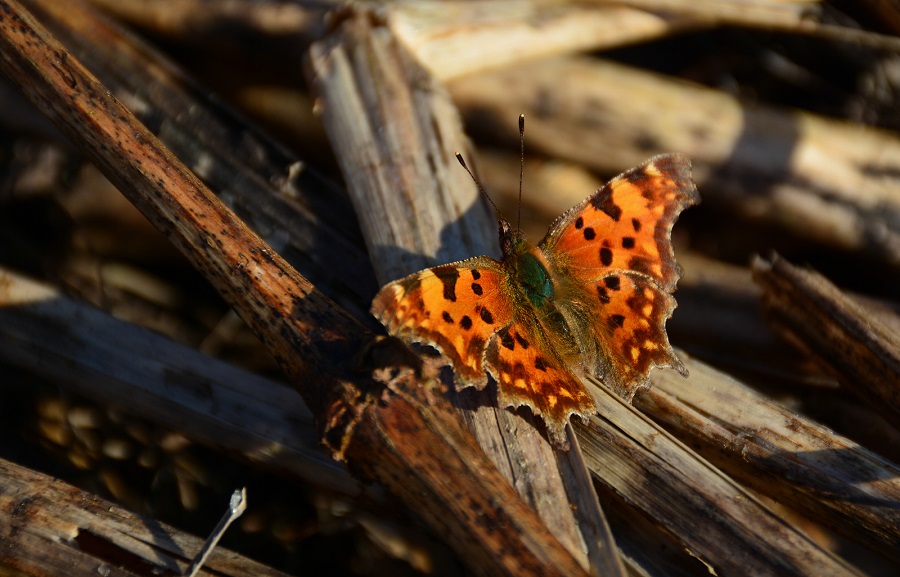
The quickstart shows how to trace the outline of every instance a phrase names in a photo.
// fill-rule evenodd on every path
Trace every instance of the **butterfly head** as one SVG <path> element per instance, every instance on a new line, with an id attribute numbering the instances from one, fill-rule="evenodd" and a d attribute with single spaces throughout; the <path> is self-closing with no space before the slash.
<path id="1" fill-rule="evenodd" d="M 520 228 L 512 228 L 508 221 L 502 218 L 498 221 L 499 227 L 499 233 L 500 245 L 504 258 L 512 256 L 516 256 L 528 250 L 528 243 L 524 233 Z"/>

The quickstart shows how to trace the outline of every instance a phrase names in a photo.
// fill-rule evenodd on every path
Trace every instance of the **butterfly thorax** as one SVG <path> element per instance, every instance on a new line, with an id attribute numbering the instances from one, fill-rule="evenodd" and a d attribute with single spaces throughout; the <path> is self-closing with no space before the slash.
<path id="1" fill-rule="evenodd" d="M 555 292 L 552 280 L 547 270 L 533 250 L 518 255 L 516 261 L 517 265 L 516 270 L 519 283 L 532 305 L 539 310 L 545 310 L 552 302 Z"/>
<path id="2" fill-rule="evenodd" d="M 554 286 L 550 275 L 540 254 L 528 240 L 520 229 L 511 229 L 506 221 L 501 221 L 500 226 L 501 239 L 500 243 L 504 254 L 503 260 L 518 286 L 522 289 L 529 302 L 538 310 L 544 310 L 548 307 L 554 296 Z"/>

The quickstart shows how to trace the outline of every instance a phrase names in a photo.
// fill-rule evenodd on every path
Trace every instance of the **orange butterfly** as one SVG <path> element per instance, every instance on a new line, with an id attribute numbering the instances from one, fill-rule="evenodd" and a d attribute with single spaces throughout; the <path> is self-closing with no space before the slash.
<path id="1" fill-rule="evenodd" d="M 652 367 L 671 367 L 687 377 L 687 371 L 670 346 L 664 326 L 676 305 L 671 295 L 681 274 L 670 243 L 671 229 L 681 210 L 701 200 L 691 177 L 690 159 L 678 153 L 656 156 L 636 168 L 619 175 L 580 204 L 558 217 L 537 247 L 529 243 L 520 230 L 513 230 L 505 219 L 499 220 L 502 261 L 483 256 L 427 269 L 386 285 L 373 300 L 372 312 L 392 334 L 408 342 L 426 343 L 440 350 L 453 364 L 459 387 L 486 387 L 488 373 L 497 382 L 499 406 L 514 407 L 525 405 L 543 417 L 551 438 L 558 446 L 567 447 L 564 428 L 571 414 L 588 417 L 596 412 L 593 398 L 576 373 L 591 374 L 628 399 L 644 384 Z"/>

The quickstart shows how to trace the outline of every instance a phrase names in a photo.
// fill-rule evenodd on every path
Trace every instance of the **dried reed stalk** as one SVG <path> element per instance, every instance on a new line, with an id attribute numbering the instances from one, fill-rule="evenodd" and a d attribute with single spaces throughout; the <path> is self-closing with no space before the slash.
<path id="1" fill-rule="evenodd" d="M 900 417 L 900 341 L 896 332 L 889 330 L 872 310 L 867 310 L 846 296 L 823 276 L 813 271 L 798 268 L 776 255 L 767 261 L 757 257 L 753 264 L 754 279 L 763 289 L 763 300 L 775 329 L 789 341 L 795 343 L 825 367 L 850 391 L 857 395 L 892 422 L 897 422 Z M 890 317 L 890 313 L 886 311 L 880 314 Z"/>
<path id="2" fill-rule="evenodd" d="M 142 575 L 150 568 L 181 576 L 203 544 L 203 540 L 152 519 L 142 517 L 124 510 L 114 504 L 48 476 L 0 459 L 0 525 L 6 529 L 0 539 L 0 560 L 3 574 L 50 575 Z M 213 550 L 198 575 L 238 577 L 287 577 L 283 573 L 218 546 Z"/>
<path id="3" fill-rule="evenodd" d="M 465 1 L 449 2 L 429 0 L 425 1 L 386 3 L 380 7 L 387 24 L 436 78 L 442 81 L 494 68 L 524 63 L 537 58 L 616 47 L 650 40 L 705 25 L 704 19 L 672 12 L 660 14 L 615 3 L 590 5 L 582 2 L 560 2 L 541 0 L 492 0 L 475 4 Z"/>
<path id="4" fill-rule="evenodd" d="M 860 575 L 857 571 L 809 539 L 803 532 L 780 518 L 722 472 L 712 466 L 624 401 L 601 387 L 598 391 L 599 415 L 585 426 L 580 426 L 580 438 L 588 464 L 596 479 L 648 517 L 652 517 L 716 574 L 780 575 L 789 570 L 791 575 Z"/>
<path id="5" fill-rule="evenodd" d="M 900 265 L 900 139 L 889 133 L 821 118 L 806 113 L 743 105 L 729 95 L 617 64 L 573 56 L 460 79 L 449 85 L 452 95 L 471 124 L 490 136 L 514 143 L 515 135 L 502 121 L 511 109 L 529 115 L 529 145 L 550 155 L 578 162 L 609 175 L 634 165 L 655 153 L 677 151 L 690 155 L 694 163 L 696 179 L 705 203 L 723 205 L 743 216 L 781 226 L 824 245 L 868 253 L 895 268 Z"/>
<path id="6" fill-rule="evenodd" d="M 180 432 L 200 443 L 241 455 L 248 460 L 294 474 L 306 481 L 353 495 L 359 493 L 359 486 L 336 461 L 322 453 L 315 440 L 313 417 L 294 390 L 234 367 L 172 341 L 152 331 L 116 319 L 88 305 L 65 296 L 52 287 L 0 268 L 0 356 L 6 362 L 64 384 L 66 388 L 103 404 L 113 405 L 141 418 Z"/>
<path id="7" fill-rule="evenodd" d="M 210 186 L 227 206 L 235 211 L 283 257 L 328 296 L 361 319 L 367 316 L 367 307 L 361 306 L 378 289 L 365 253 L 359 249 L 362 240 L 354 219 L 348 222 L 345 216 L 352 209 L 345 193 L 277 143 L 209 96 L 209 92 L 164 57 L 159 52 L 82 2 L 62 3 L 51 0 L 29 0 L 28 4 L 64 45 L 111 89 L 165 145 Z"/>
<path id="8" fill-rule="evenodd" d="M 900 537 L 895 529 L 900 525 L 900 517 L 896 505 L 900 500 L 900 469 L 893 463 L 799 414 L 791 411 L 703 363 L 691 361 L 691 378 L 686 381 L 661 372 L 654 375 L 652 388 L 636 395 L 635 405 L 728 474 L 765 495 L 807 515 L 829 528 L 895 559 L 900 559 Z"/>
<path id="9" fill-rule="evenodd" d="M 469 150 L 458 117 L 443 90 L 405 54 L 404 49 L 386 28 L 373 23 L 370 12 L 347 12 L 334 34 L 313 45 L 310 61 L 311 79 L 320 98 L 320 108 L 367 237 L 369 249 L 380 278 L 388 281 L 429 266 L 487 252 L 496 254 L 495 224 L 469 177 L 453 158 L 454 151 Z M 453 396 L 482 447 L 574 556 L 603 574 L 621 574 L 611 536 L 594 497 L 587 473 L 577 456 L 555 455 L 549 444 L 534 428 L 534 421 L 497 407 L 495 398 L 485 391 L 473 402 L 469 393 Z"/>

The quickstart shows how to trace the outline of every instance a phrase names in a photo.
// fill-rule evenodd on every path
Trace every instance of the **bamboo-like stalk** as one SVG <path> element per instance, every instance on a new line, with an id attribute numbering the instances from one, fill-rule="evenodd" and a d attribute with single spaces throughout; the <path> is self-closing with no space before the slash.
<path id="1" fill-rule="evenodd" d="M 636 395 L 635 405 L 729 474 L 763 494 L 804 513 L 831 529 L 859 542 L 895 559 L 900 559 L 900 537 L 895 529 L 900 523 L 897 505 L 900 500 L 900 470 L 896 465 L 801 415 L 782 407 L 715 369 L 697 361 L 690 361 L 691 378 L 686 381 L 661 372 L 653 376 L 653 387 Z"/>
<path id="2" fill-rule="evenodd" d="M 551 60 L 460 79 L 449 85 L 451 93 L 471 125 L 490 137 L 514 142 L 517 135 L 502 122 L 510 109 L 529 115 L 529 145 L 550 155 L 572 160 L 609 175 L 635 165 L 658 152 L 682 151 L 694 160 L 694 176 L 706 204 L 723 205 L 746 217 L 778 225 L 827 246 L 865 252 L 895 268 L 900 266 L 900 173 L 900 139 L 889 133 L 830 120 L 805 113 L 745 105 L 721 92 L 604 61 L 575 57 Z"/>
<path id="3" fill-rule="evenodd" d="M 180 432 L 198 442 L 244 456 L 248 460 L 294 474 L 308 482 L 352 495 L 359 493 L 359 486 L 336 461 L 323 454 L 317 445 L 313 417 L 296 392 L 276 383 L 209 357 L 154 332 L 114 318 L 86 304 L 64 296 L 58 290 L 0 267 L 0 355 L 3 361 L 53 380 L 99 403 L 112 405 L 139 417 Z"/>
<path id="4" fill-rule="evenodd" d="M 201 549 L 203 540 L 155 520 L 124 511 L 114 504 L 60 481 L 0 458 L 0 525 L 8 529 L 0 539 L 0 560 L 5 574 L 50 575 L 89 575 L 101 572 L 108 575 L 139 575 L 123 565 L 124 559 L 162 573 L 181 575 L 191 562 L 191 556 Z M 218 575 L 232 577 L 286 577 L 286 574 L 218 546 L 211 553 L 198 575 Z"/>
<path id="5" fill-rule="evenodd" d="M 800 269 L 776 255 L 767 261 L 757 257 L 753 264 L 754 279 L 763 289 L 763 299 L 775 327 L 781 334 L 812 355 L 849 390 L 867 402 L 890 421 L 897 422 L 900 417 L 900 339 L 881 322 L 878 317 L 849 298 L 823 276 L 813 271 Z"/>
<path id="6" fill-rule="evenodd" d="M 387 29 L 370 23 L 371 14 L 363 11 L 345 14 L 346 19 L 331 37 L 313 45 L 310 61 L 311 78 L 321 99 L 320 109 L 355 202 L 377 271 L 385 282 L 432 265 L 486 253 L 496 254 L 495 224 L 467 173 L 455 162 L 454 151 L 469 149 L 456 112 L 443 91 L 408 55 Z M 473 403 L 470 392 L 455 396 L 457 404 L 465 407 L 464 416 L 483 448 L 573 555 L 605 574 L 621 573 L 611 538 L 596 501 L 585 469 L 579 459 L 564 455 L 557 460 L 550 445 L 535 429 L 534 421 L 496 407 L 496 401 L 484 391 Z M 576 508 L 569 506 L 570 499 L 580 505 Z"/>

